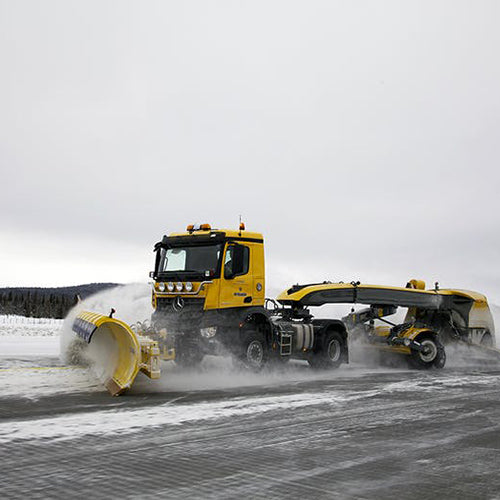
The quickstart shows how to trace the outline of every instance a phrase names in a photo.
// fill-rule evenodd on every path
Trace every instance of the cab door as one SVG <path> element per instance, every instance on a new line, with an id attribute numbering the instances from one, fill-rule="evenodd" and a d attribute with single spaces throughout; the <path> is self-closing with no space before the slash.
<path id="1" fill-rule="evenodd" d="M 231 242 L 226 246 L 221 274 L 220 308 L 241 307 L 252 305 L 253 298 L 252 293 L 253 284 L 251 268 L 251 248 L 245 245 Z"/>

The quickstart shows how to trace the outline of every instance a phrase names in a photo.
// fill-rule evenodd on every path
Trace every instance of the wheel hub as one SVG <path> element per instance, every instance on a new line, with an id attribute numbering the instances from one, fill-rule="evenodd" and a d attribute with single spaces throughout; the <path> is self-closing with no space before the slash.
<path id="1" fill-rule="evenodd" d="M 332 339 L 328 345 L 328 349 L 327 351 L 329 359 L 333 362 L 337 362 L 339 359 L 341 355 L 341 346 L 338 340 L 336 339 Z"/>
<path id="2" fill-rule="evenodd" d="M 426 339 L 421 342 L 422 349 L 420 352 L 420 356 L 423 361 L 429 363 L 433 361 L 437 357 L 438 351 L 437 345 L 431 339 Z"/>
<path id="3" fill-rule="evenodd" d="M 255 340 L 248 345 L 246 354 L 247 360 L 251 365 L 257 367 L 261 365 L 263 360 L 264 352 L 262 344 L 259 341 Z"/>

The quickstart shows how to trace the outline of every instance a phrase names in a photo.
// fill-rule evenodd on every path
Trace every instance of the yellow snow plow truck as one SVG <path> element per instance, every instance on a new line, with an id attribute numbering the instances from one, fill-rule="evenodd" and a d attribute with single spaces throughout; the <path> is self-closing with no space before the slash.
<path id="1" fill-rule="evenodd" d="M 90 358 L 102 366 L 100 375 L 111 394 L 119 394 L 130 387 L 139 371 L 154 379 L 160 376 L 160 359 L 175 359 L 176 365 L 195 366 L 208 354 L 229 354 L 249 369 L 258 371 L 267 363 L 282 363 L 294 358 L 306 360 L 312 367 L 326 369 L 336 368 L 349 360 L 348 347 L 348 331 L 356 322 L 360 324 L 371 323 L 368 316 L 339 319 L 316 319 L 310 312 L 309 307 L 329 303 L 348 302 L 370 304 L 370 314 L 384 317 L 384 307 L 396 306 L 399 296 L 378 296 L 367 301 L 363 298 L 364 288 L 359 284 L 326 283 L 291 287 L 274 300 L 265 298 L 264 240 L 261 234 L 246 231 L 243 223 L 238 231 L 225 229 L 212 229 L 210 225 L 188 226 L 186 232 L 169 234 L 155 245 L 155 268 L 149 275 L 153 280 L 152 297 L 153 313 L 150 322 L 131 326 L 111 317 L 89 312 L 80 312 L 73 324 L 73 330 L 87 349 L 95 351 Z M 375 334 L 381 340 L 373 345 L 412 356 L 417 367 L 442 367 L 445 359 L 438 326 L 424 319 L 410 328 L 396 325 L 385 335 L 379 328 Z M 421 316 L 427 311 L 449 311 L 448 302 L 441 300 L 442 293 L 407 289 L 409 293 L 428 296 L 430 300 L 422 305 Z M 407 303 L 414 308 L 420 305 L 418 301 Z M 461 315 L 466 324 L 468 317 Z"/>

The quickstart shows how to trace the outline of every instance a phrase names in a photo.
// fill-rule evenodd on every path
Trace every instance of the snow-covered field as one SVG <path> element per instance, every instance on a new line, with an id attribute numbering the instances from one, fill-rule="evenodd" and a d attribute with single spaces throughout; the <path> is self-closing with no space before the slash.
<path id="1" fill-rule="evenodd" d="M 28 318 L 20 316 L 6 315 L 0 315 L 0 356 L 27 356 L 35 356 L 39 355 L 58 356 L 59 352 L 59 334 L 63 324 L 63 320 L 59 320 L 47 318 Z"/>
<path id="2" fill-rule="evenodd" d="M 63 321 L 46 318 L 28 318 L 20 316 L 10 316 L 0 315 L 0 396 L 12 397 L 17 396 L 32 398 L 58 393 L 69 393 L 77 391 L 102 390 L 100 385 L 85 368 L 64 366 L 59 360 L 59 339 Z"/>
<path id="3" fill-rule="evenodd" d="M 31 338 L 47 338 L 58 339 L 64 320 L 60 320 L 51 318 L 32 318 L 14 315 L 0 315 L 0 344 L 3 348 L 3 338 L 14 338 L 19 339 L 24 337 Z M 11 354 L 7 348 L 1 351 L 2 354 Z"/>
<path id="4" fill-rule="evenodd" d="M 59 335 L 64 321 L 50 318 L 29 318 L 21 316 L 11 315 L 0 315 L 0 356 L 36 356 L 40 355 L 49 356 L 59 356 Z"/>
<path id="5" fill-rule="evenodd" d="M 9 334 L 5 334 L 0 337 L 0 356 L 8 355 L 27 356 L 35 356 L 39 355 L 54 356 L 58 356 L 59 352 L 59 337 L 46 335 L 42 336 Z"/>

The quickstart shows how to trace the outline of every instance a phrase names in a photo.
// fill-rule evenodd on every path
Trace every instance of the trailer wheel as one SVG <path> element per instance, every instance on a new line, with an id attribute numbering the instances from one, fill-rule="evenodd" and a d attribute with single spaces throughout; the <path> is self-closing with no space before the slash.
<path id="1" fill-rule="evenodd" d="M 239 357 L 240 360 L 245 367 L 256 372 L 260 371 L 264 366 L 268 357 L 267 347 L 265 343 L 264 336 L 262 333 L 256 331 L 250 330 L 246 335 L 242 345 L 241 353 Z"/>
<path id="2" fill-rule="evenodd" d="M 440 369 L 445 366 L 446 359 L 446 355 L 444 347 L 440 341 L 434 336 L 426 336 L 418 340 L 423 349 L 422 351 L 412 350 L 409 358 L 409 362 L 412 367 L 418 369 L 426 369 L 435 368 Z"/>
<path id="3" fill-rule="evenodd" d="M 334 369 L 339 367 L 342 362 L 343 356 L 343 349 L 344 341 L 340 333 L 336 331 L 329 331 L 325 336 L 319 350 L 308 360 L 310 365 L 314 368 L 323 369 Z"/>

